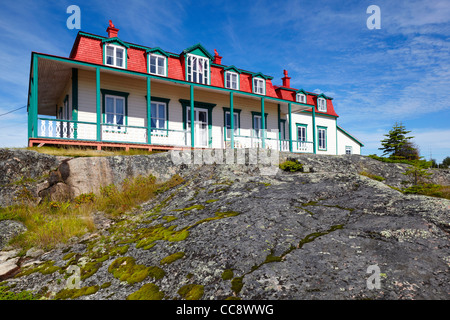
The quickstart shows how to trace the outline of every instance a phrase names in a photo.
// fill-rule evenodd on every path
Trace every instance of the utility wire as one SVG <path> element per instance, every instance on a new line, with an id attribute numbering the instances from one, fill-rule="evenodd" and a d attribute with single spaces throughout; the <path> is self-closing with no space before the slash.
<path id="1" fill-rule="evenodd" d="M 0 114 L 0 116 L 3 116 L 16 111 L 27 107 L 25 106 L 18 108 L 7 112 L 2 114 Z"/>

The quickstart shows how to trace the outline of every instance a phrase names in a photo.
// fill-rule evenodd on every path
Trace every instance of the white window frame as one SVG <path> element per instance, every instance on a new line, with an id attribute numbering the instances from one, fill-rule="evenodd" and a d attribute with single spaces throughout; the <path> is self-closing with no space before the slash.
<path id="1" fill-rule="evenodd" d="M 187 54 L 186 58 L 187 60 L 186 66 L 187 70 L 187 81 L 202 84 L 210 84 L 210 61 L 208 58 L 201 56 L 191 54 Z M 201 72 L 199 69 L 201 65 L 203 69 Z M 197 59 L 194 65 L 193 63 L 194 59 Z M 201 82 L 200 79 L 200 74 L 201 76 Z"/>
<path id="2" fill-rule="evenodd" d="M 255 77 L 252 81 L 253 81 L 253 93 L 263 95 L 265 95 L 265 90 L 266 84 L 264 79 L 259 78 Z"/>
<path id="3" fill-rule="evenodd" d="M 306 95 L 304 94 L 298 93 L 296 96 L 296 100 L 297 102 L 306 104 Z"/>
<path id="4" fill-rule="evenodd" d="M 105 100 L 105 108 L 104 112 L 105 116 L 105 122 L 106 128 L 108 131 L 123 132 L 125 131 L 126 127 L 125 128 L 126 122 L 126 101 L 125 97 L 120 96 L 110 95 L 106 94 L 104 98 Z M 107 99 L 110 98 L 114 99 L 113 112 L 108 112 Z M 116 101 L 118 100 L 122 100 L 123 102 L 123 113 L 118 113 L 117 110 L 117 106 Z M 117 126 L 118 115 L 122 115 L 123 116 L 123 120 L 121 126 Z M 112 122 L 108 122 L 108 114 L 112 114 L 113 116 L 113 120 Z M 115 126 L 107 126 L 109 124 L 114 124 Z"/>
<path id="5" fill-rule="evenodd" d="M 111 44 L 105 44 L 104 53 L 105 57 L 104 60 L 104 64 L 106 65 L 115 67 L 125 69 L 126 64 L 127 54 L 126 48 L 117 45 Z M 122 64 L 123 65 L 118 65 L 117 62 L 117 50 L 119 49 L 123 51 Z M 108 63 L 108 48 L 112 48 L 114 49 L 112 57 L 113 63 Z"/>
<path id="6" fill-rule="evenodd" d="M 239 74 L 235 72 L 227 71 L 225 73 L 225 87 L 231 89 L 235 90 L 239 90 Z M 235 77 L 235 81 L 233 81 L 232 77 Z M 228 80 L 228 75 L 231 78 L 229 79 Z M 233 87 L 233 84 L 235 84 L 235 87 Z"/>
<path id="7" fill-rule="evenodd" d="M 300 142 L 306 142 L 307 140 L 307 127 L 303 125 L 298 125 L 297 128 L 297 141 Z M 301 135 L 300 133 L 301 131 Z"/>
<path id="8" fill-rule="evenodd" d="M 326 99 L 322 98 L 318 98 L 317 102 L 318 106 L 318 111 L 322 112 L 326 112 L 327 110 L 327 106 Z"/>
<path id="9" fill-rule="evenodd" d="M 345 146 L 345 153 L 346 155 L 350 155 L 353 154 L 353 150 L 352 146 Z"/>
<path id="10" fill-rule="evenodd" d="M 318 128 L 318 149 L 321 150 L 327 150 L 327 129 L 325 128 Z M 321 135 L 321 131 L 323 132 Z"/>
<path id="11" fill-rule="evenodd" d="M 231 139 L 231 122 L 230 111 L 226 111 L 225 114 L 225 139 L 227 140 Z M 238 135 L 238 130 L 240 126 L 239 121 L 239 115 L 237 112 L 233 112 L 234 118 L 234 136 Z M 227 119 L 230 119 L 230 122 L 228 123 Z"/>
<path id="12" fill-rule="evenodd" d="M 148 56 L 148 70 L 150 74 L 152 74 L 162 76 L 168 76 L 166 75 L 167 65 L 167 58 L 164 56 L 156 54 L 149 53 Z M 156 59 L 155 72 L 152 72 L 151 69 L 151 59 L 154 58 Z M 159 61 L 161 60 L 163 61 L 163 65 L 162 68 L 163 68 L 162 72 L 159 72 Z"/>

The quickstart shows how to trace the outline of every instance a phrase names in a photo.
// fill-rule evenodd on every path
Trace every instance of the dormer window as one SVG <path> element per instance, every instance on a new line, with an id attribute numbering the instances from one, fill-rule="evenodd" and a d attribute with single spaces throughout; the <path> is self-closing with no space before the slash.
<path id="1" fill-rule="evenodd" d="M 298 93 L 296 96 L 296 102 L 302 103 L 306 104 L 306 95 L 304 94 Z"/>
<path id="2" fill-rule="evenodd" d="M 187 81 L 203 84 L 209 84 L 209 64 L 210 60 L 207 58 L 195 55 L 189 54 L 187 56 Z"/>
<path id="3" fill-rule="evenodd" d="M 161 55 L 154 54 L 150 54 L 148 55 L 149 63 L 149 73 L 152 74 L 162 76 L 166 76 L 166 57 L 165 57 Z"/>
<path id="4" fill-rule="evenodd" d="M 126 55 L 126 51 L 123 47 L 116 45 L 111 44 L 107 44 L 105 48 L 105 64 L 110 66 L 122 68 L 125 68 Z"/>
<path id="5" fill-rule="evenodd" d="M 239 74 L 235 72 L 227 71 L 225 73 L 225 87 L 231 89 L 238 90 L 239 88 Z"/>
<path id="6" fill-rule="evenodd" d="M 260 78 L 253 78 L 253 93 L 259 94 L 261 95 L 265 95 L 265 80 Z"/>
<path id="7" fill-rule="evenodd" d="M 322 98 L 318 98 L 318 111 L 323 112 L 327 112 L 327 106 L 326 99 Z"/>

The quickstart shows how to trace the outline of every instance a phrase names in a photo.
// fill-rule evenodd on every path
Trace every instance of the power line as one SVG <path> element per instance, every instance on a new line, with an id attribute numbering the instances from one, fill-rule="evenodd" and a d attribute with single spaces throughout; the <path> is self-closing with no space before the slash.
<path id="1" fill-rule="evenodd" d="M 0 114 L 0 116 L 3 116 L 16 111 L 27 107 L 25 106 L 18 108 L 7 112 L 2 114 Z"/>

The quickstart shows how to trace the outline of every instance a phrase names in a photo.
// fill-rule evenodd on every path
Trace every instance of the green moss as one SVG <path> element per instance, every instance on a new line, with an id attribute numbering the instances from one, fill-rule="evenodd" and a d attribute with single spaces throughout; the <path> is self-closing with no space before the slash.
<path id="1" fill-rule="evenodd" d="M 201 210 L 205 208 L 205 206 L 203 205 L 195 205 L 181 209 L 176 209 L 173 211 L 184 211 L 197 210 Z"/>
<path id="2" fill-rule="evenodd" d="M 204 293 L 204 286 L 202 285 L 192 284 L 188 284 L 183 286 L 178 290 L 178 294 L 184 299 L 189 300 L 200 300 Z"/>
<path id="3" fill-rule="evenodd" d="M 177 252 L 162 259 L 160 262 L 161 265 L 168 264 L 170 264 L 179 259 L 183 258 L 185 254 L 184 252 Z"/>
<path id="4" fill-rule="evenodd" d="M 241 300 L 241 298 L 234 296 L 229 296 L 231 297 L 228 297 L 224 300 Z"/>
<path id="5" fill-rule="evenodd" d="M 61 268 L 56 266 L 54 266 L 55 261 L 48 261 L 44 263 L 35 268 L 31 268 L 27 270 L 25 270 L 15 276 L 16 278 L 29 275 L 36 272 L 40 272 L 41 274 L 46 275 L 51 274 L 57 271 L 61 272 Z"/>
<path id="6" fill-rule="evenodd" d="M 56 300 L 75 299 L 81 296 L 90 295 L 95 293 L 99 290 L 100 286 L 94 285 L 96 286 L 84 287 L 83 287 L 79 289 L 64 289 L 58 292 L 55 296 Z"/>
<path id="7" fill-rule="evenodd" d="M 237 277 L 232 279 L 231 282 L 231 288 L 234 293 L 239 294 L 243 286 L 243 276 L 241 277 Z"/>
<path id="8" fill-rule="evenodd" d="M 360 173 L 359 171 L 359 174 L 370 178 L 377 181 L 384 181 L 385 179 L 385 178 L 380 176 L 369 173 L 365 171 L 361 171 Z"/>
<path id="9" fill-rule="evenodd" d="M 147 249 L 151 247 L 154 241 L 160 240 L 173 241 L 181 241 L 186 239 L 190 232 L 185 228 L 181 230 L 177 231 L 173 230 L 177 227 L 175 225 L 167 228 L 161 225 L 156 225 L 158 226 L 154 226 L 147 228 L 143 229 L 139 229 L 137 235 L 137 241 L 136 248 L 142 248 Z"/>
<path id="10" fill-rule="evenodd" d="M 207 200 L 206 203 L 209 203 L 207 204 L 212 203 L 218 201 L 218 199 L 209 199 L 211 200 Z"/>
<path id="11" fill-rule="evenodd" d="M 226 269 L 222 274 L 222 276 L 221 276 L 223 280 L 231 280 L 234 276 L 233 270 L 231 269 Z"/>
<path id="12" fill-rule="evenodd" d="M 143 265 L 136 265 L 134 257 L 120 257 L 113 261 L 107 270 L 114 275 L 113 276 L 121 281 L 126 281 L 130 284 L 142 281 L 149 275 L 149 268 Z"/>
<path id="13" fill-rule="evenodd" d="M 110 287 L 111 286 L 111 282 L 106 282 L 100 286 L 100 289 L 104 289 Z"/>
<path id="14" fill-rule="evenodd" d="M 179 218 L 176 217 L 171 215 L 169 216 L 163 216 L 162 219 L 167 220 L 165 221 L 169 222 L 173 221 Z"/>
<path id="15" fill-rule="evenodd" d="M 160 292 L 158 286 L 152 283 L 148 283 L 148 284 L 143 285 L 139 290 L 131 294 L 127 297 L 127 300 L 161 300 L 164 298 L 164 294 L 161 290 Z"/>
<path id="16" fill-rule="evenodd" d="M 68 260 L 72 258 L 72 257 L 76 255 L 76 254 L 77 253 L 74 252 L 66 254 L 63 258 L 63 260 Z"/>
<path id="17" fill-rule="evenodd" d="M 94 261 L 86 263 L 80 271 L 81 273 L 81 280 L 84 280 L 95 274 L 102 265 L 102 263 L 101 262 Z"/>
<path id="18" fill-rule="evenodd" d="M 9 292 L 10 287 L 4 286 L 0 286 L 0 301 L 9 300 L 36 300 L 40 298 L 40 295 L 36 295 L 32 293 L 34 292 L 28 291 L 24 291 L 17 293 L 10 291 Z"/>
<path id="19" fill-rule="evenodd" d="M 335 225 L 326 231 L 321 232 L 317 232 L 309 234 L 299 242 L 298 247 L 298 248 L 302 248 L 304 244 L 314 241 L 317 238 L 321 236 L 329 234 L 329 233 L 343 228 L 343 225 Z"/>
<path id="20" fill-rule="evenodd" d="M 276 256 L 271 253 L 272 254 L 269 254 L 266 258 L 264 262 L 267 263 L 276 262 L 280 262 L 282 261 L 282 257 L 278 256 Z"/>
<path id="21" fill-rule="evenodd" d="M 119 255 L 123 255 L 128 251 L 129 247 L 129 245 L 125 245 L 123 246 L 119 246 L 114 248 L 110 250 L 110 255 L 113 256 Z"/>
<path id="22" fill-rule="evenodd" d="M 149 277 L 150 277 L 156 280 L 162 279 L 165 275 L 165 271 L 162 269 L 156 266 L 153 266 L 148 268 L 149 272 Z"/>

